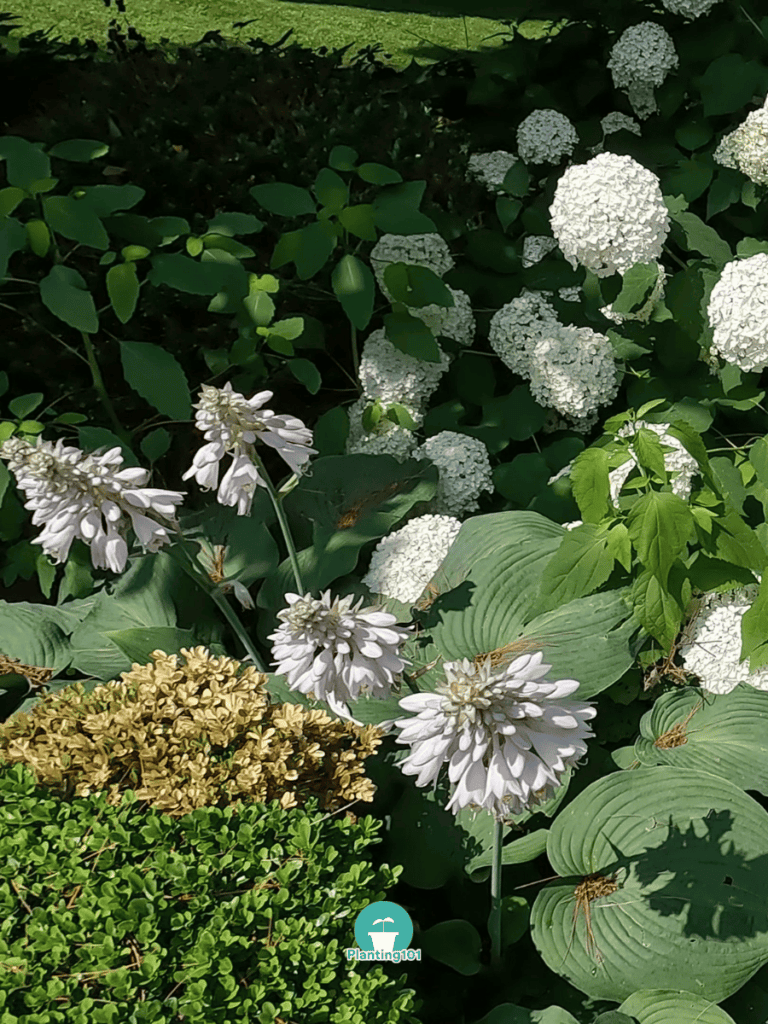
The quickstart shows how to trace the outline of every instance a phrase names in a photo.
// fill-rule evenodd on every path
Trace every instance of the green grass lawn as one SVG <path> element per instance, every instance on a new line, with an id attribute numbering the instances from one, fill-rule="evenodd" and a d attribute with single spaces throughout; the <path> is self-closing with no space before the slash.
<path id="1" fill-rule="evenodd" d="M 50 37 L 93 39 L 105 51 L 110 20 L 115 17 L 124 30 L 131 24 L 152 44 L 158 44 L 161 36 L 166 36 L 173 45 L 190 45 L 210 30 L 219 30 L 225 39 L 243 42 L 250 38 L 260 38 L 269 43 L 275 42 L 290 28 L 295 29 L 291 40 L 315 50 L 323 45 L 333 48 L 356 43 L 345 56 L 345 65 L 357 49 L 379 41 L 392 59 L 378 58 L 397 68 L 406 67 L 421 45 L 431 43 L 450 48 L 474 48 L 499 46 L 502 38 L 486 38 L 506 29 L 502 22 L 476 17 L 434 17 L 422 14 L 383 12 L 354 7 L 266 0 L 126 0 L 126 15 L 117 14 L 115 5 L 108 9 L 98 0 L 26 0 L 13 12 L 21 19 L 11 36 L 51 29 Z M 526 21 L 523 33 L 532 37 L 545 34 L 553 23 L 544 21 Z M 252 20 L 245 29 L 232 29 L 232 22 Z M 435 63 L 430 59 L 419 55 L 419 64 Z"/>

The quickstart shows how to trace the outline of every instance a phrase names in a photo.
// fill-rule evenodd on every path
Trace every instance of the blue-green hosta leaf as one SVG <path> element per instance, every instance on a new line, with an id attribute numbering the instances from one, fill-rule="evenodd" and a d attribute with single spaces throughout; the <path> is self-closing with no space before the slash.
<path id="1" fill-rule="evenodd" d="M 638 760 L 647 765 L 664 764 L 699 770 L 721 776 L 745 790 L 754 790 L 768 796 L 768 694 L 746 684 L 740 684 L 728 694 L 715 695 L 694 687 L 663 693 L 640 721 L 640 735 L 633 750 Z"/>
<path id="2" fill-rule="evenodd" d="M 768 812 L 733 783 L 703 771 L 664 765 L 610 774 L 589 785 L 557 816 L 550 829 L 546 855 L 560 878 L 538 894 L 531 913 L 531 936 L 547 966 L 593 999 L 620 1001 L 649 986 L 687 991 L 717 1003 L 739 990 L 768 960 Z"/>
<path id="3" fill-rule="evenodd" d="M 633 624 L 625 590 L 595 594 L 575 600 L 538 615 L 539 590 L 543 573 L 563 537 L 563 528 L 533 512 L 507 512 L 475 517 L 465 522 L 440 568 L 441 579 L 461 581 L 452 592 L 435 601 L 423 625 L 445 662 L 508 649 L 509 654 L 543 649 L 545 662 L 553 666 L 549 678 L 579 678 L 579 699 L 586 699 L 611 685 L 631 666 L 635 654 L 631 641 L 637 627 Z"/>
<path id="4" fill-rule="evenodd" d="M 720 1007 L 711 1001 L 685 991 L 675 990 L 645 989 L 634 993 L 621 1004 L 618 1010 L 629 1015 L 640 1024 L 678 1024 L 682 1021 L 694 1021 L 698 1024 L 736 1024 L 733 1018 Z"/>

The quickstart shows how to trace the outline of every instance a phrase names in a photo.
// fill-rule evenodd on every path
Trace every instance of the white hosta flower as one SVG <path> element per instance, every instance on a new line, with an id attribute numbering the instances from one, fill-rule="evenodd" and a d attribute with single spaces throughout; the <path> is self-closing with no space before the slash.
<path id="1" fill-rule="evenodd" d="M 600 407 L 610 404 L 618 393 L 621 376 L 616 366 L 613 349 L 607 337 L 587 327 L 557 325 L 544 333 L 536 342 L 531 353 L 530 368 L 531 393 L 538 403 L 579 420 L 591 415 Z"/>
<path id="2" fill-rule="evenodd" d="M 442 351 L 439 363 L 428 362 L 409 355 L 396 348 L 387 337 L 384 329 L 373 330 L 364 344 L 359 369 L 359 377 L 364 395 L 370 402 L 379 399 L 386 408 L 393 404 L 401 404 L 416 412 L 414 418 L 418 425 L 423 417 L 429 399 L 438 386 L 441 378 L 450 365 L 450 357 Z"/>
<path id="3" fill-rule="evenodd" d="M 454 300 L 454 307 L 444 307 L 433 303 L 420 308 L 409 307 L 410 314 L 423 321 L 434 335 L 447 337 L 465 347 L 471 346 L 474 340 L 476 324 L 468 293 L 447 286 Z"/>
<path id="4" fill-rule="evenodd" d="M 388 234 L 383 235 L 372 249 L 369 257 L 374 274 L 383 295 L 391 302 L 393 297 L 384 283 L 384 270 L 388 265 L 399 262 L 424 267 L 433 271 L 437 276 L 441 277 L 455 266 L 454 262 L 446 242 L 438 233 L 429 233 L 408 235 Z"/>
<path id="5" fill-rule="evenodd" d="M 382 454 L 391 455 L 401 462 L 408 459 L 418 443 L 413 431 L 397 424 L 385 416 L 381 417 L 371 432 L 365 432 L 362 421 L 363 414 L 370 401 L 363 396 L 348 408 L 349 432 L 346 443 L 346 453 L 351 454 Z M 420 415 L 419 410 L 404 406 L 415 421 L 419 421 Z"/>
<path id="6" fill-rule="evenodd" d="M 768 97 L 763 107 L 748 114 L 745 122 L 722 138 L 713 156 L 714 160 L 726 167 L 738 170 L 757 184 L 768 185 Z"/>
<path id="7" fill-rule="evenodd" d="M 749 659 L 740 661 L 742 639 L 741 626 L 743 615 L 751 606 L 758 595 L 759 585 L 747 585 L 739 590 L 721 594 L 709 594 L 702 600 L 702 605 L 690 631 L 690 639 L 678 649 L 686 669 L 697 676 L 703 689 L 716 694 L 730 693 L 740 683 L 746 683 L 760 690 L 768 690 L 768 669 L 764 668 L 754 672 L 749 671 Z"/>
<path id="8" fill-rule="evenodd" d="M 706 14 L 721 0 L 661 0 L 663 6 L 671 13 L 681 15 L 688 21 L 696 19 L 702 15 Z"/>
<path id="9" fill-rule="evenodd" d="M 520 656 L 507 666 L 493 669 L 490 656 L 480 665 L 467 659 L 444 663 L 446 681 L 434 691 L 406 696 L 398 702 L 403 709 L 415 715 L 393 723 L 401 732 L 396 742 L 411 746 L 411 753 L 399 764 L 404 774 L 416 776 L 416 785 L 422 787 L 436 783 L 444 763 L 448 765 L 449 781 L 456 787 L 446 809 L 457 813 L 464 807 L 488 809 L 498 820 L 520 814 L 551 797 L 561 784 L 563 774 L 587 752 L 585 740 L 594 734 L 586 722 L 597 714 L 594 706 L 568 697 L 580 686 L 576 680 L 549 681 L 546 676 L 552 667 L 543 662 L 542 652 Z"/>
<path id="10" fill-rule="evenodd" d="M 668 432 L 669 424 L 648 422 L 643 419 L 626 423 L 618 430 L 618 437 L 635 437 L 639 428 L 645 428 L 657 434 L 663 446 L 671 447 L 673 451 L 664 453 L 664 463 L 670 478 L 672 492 L 687 501 L 690 496 L 692 488 L 692 481 L 699 471 L 698 463 L 688 452 L 680 441 Z M 635 455 L 630 451 L 628 461 L 609 472 L 611 501 L 616 504 L 622 488 L 630 473 L 638 464 Z"/>
<path id="11" fill-rule="evenodd" d="M 251 458 L 255 453 L 255 444 L 258 440 L 276 450 L 297 475 L 316 451 L 310 447 L 313 433 L 297 418 L 272 412 L 261 408 L 274 394 L 270 391 L 263 391 L 248 399 L 233 390 L 229 381 L 222 389 L 203 384 L 195 418 L 196 427 L 202 431 L 207 442 L 195 454 L 192 467 L 183 474 L 182 479 L 194 478 L 204 491 L 218 487 L 217 501 L 224 506 L 237 506 L 237 515 L 249 515 L 256 486 L 266 486 Z M 226 454 L 232 454 L 232 463 L 218 486 L 220 462 Z"/>
<path id="12" fill-rule="evenodd" d="M 145 552 L 155 552 L 171 539 L 166 527 L 156 521 L 153 515 L 160 515 L 176 528 L 175 507 L 183 501 L 184 493 L 144 487 L 150 471 L 138 468 L 121 468 L 124 458 L 119 446 L 100 454 L 86 454 L 74 447 L 65 446 L 61 438 L 53 444 L 38 436 L 34 446 L 20 437 L 11 437 L 0 448 L 0 457 L 6 459 L 19 487 L 26 495 L 25 507 L 33 511 L 32 524 L 45 526 L 40 535 L 33 541 L 58 564 L 66 560 L 73 541 L 77 538 L 90 546 L 93 568 L 122 573 L 128 557 L 126 516 L 129 520 Z"/>
<path id="13" fill-rule="evenodd" d="M 583 164 L 569 167 L 558 181 L 550 211 L 553 233 L 564 255 L 574 268 L 580 263 L 600 277 L 625 272 L 635 264 L 656 261 L 660 255 L 670 227 L 669 214 L 663 200 L 658 177 L 629 156 L 603 153 Z"/>
<path id="14" fill-rule="evenodd" d="M 540 109 L 534 111 L 523 120 L 517 129 L 517 141 L 520 158 L 526 163 L 559 163 L 563 158 L 572 154 L 574 148 L 578 143 L 578 136 L 570 120 L 564 115 L 553 109 Z"/>
<path id="15" fill-rule="evenodd" d="M 509 170 L 517 161 L 517 157 L 506 151 L 499 150 L 490 152 L 472 154 L 468 161 L 468 172 L 470 176 L 475 178 L 485 185 L 488 190 L 500 195 L 505 195 L 502 187 L 505 176 Z"/>
<path id="16" fill-rule="evenodd" d="M 436 514 L 461 517 L 480 508 L 478 498 L 482 492 L 493 493 L 492 471 L 487 450 L 483 442 L 468 435 L 450 431 L 443 431 L 426 440 L 413 454 L 413 458 L 430 460 L 439 469 L 439 480 L 436 492 L 430 506 Z"/>
<path id="17" fill-rule="evenodd" d="M 708 321 L 714 332 L 711 350 L 712 355 L 719 356 L 746 372 L 761 370 L 768 365 L 768 254 L 759 253 L 746 259 L 738 259 L 727 263 L 711 293 L 708 305 Z"/>
<path id="18" fill-rule="evenodd" d="M 267 638 L 274 641 L 272 650 L 276 673 L 285 675 L 290 688 L 326 702 L 338 716 L 350 718 L 347 704 L 364 696 L 386 699 L 395 679 L 410 662 L 399 656 L 399 649 L 411 635 L 410 629 L 396 625 L 395 615 L 371 607 L 362 609 L 363 597 L 353 607 L 354 595 L 331 599 L 329 590 L 318 599 L 291 593 L 284 595 L 289 607 L 277 614 L 283 624 Z"/>
<path id="19" fill-rule="evenodd" d="M 456 517 L 437 515 L 425 515 L 413 519 L 400 529 L 382 538 L 372 553 L 369 570 L 362 580 L 373 592 L 412 605 L 420 596 L 445 558 L 461 527 L 461 522 Z"/>
<path id="20" fill-rule="evenodd" d="M 641 117 L 646 117 L 657 109 L 652 88 L 662 85 L 669 72 L 677 68 L 679 63 L 672 38 L 662 26 L 652 22 L 643 22 L 626 29 L 613 47 L 607 66 L 611 71 L 615 87 L 627 91 L 636 114 Z"/>
<path id="21" fill-rule="evenodd" d="M 515 373 L 527 377 L 530 372 L 530 359 L 533 348 L 543 332 L 555 328 L 558 324 L 556 311 L 541 293 L 524 290 L 522 294 L 500 308 L 491 318 L 489 332 L 489 342 L 494 351 L 506 366 Z"/>

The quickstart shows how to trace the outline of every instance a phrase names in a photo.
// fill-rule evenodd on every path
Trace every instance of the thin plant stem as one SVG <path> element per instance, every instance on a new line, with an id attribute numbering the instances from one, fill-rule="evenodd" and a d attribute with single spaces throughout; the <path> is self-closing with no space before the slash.
<path id="1" fill-rule="evenodd" d="M 491 948 L 491 966 L 495 969 L 500 968 L 502 961 L 501 932 L 502 911 L 501 892 L 501 882 L 503 823 L 500 819 L 496 819 L 494 823 L 493 850 L 491 869 L 491 911 L 490 926 Z"/>
<path id="2" fill-rule="evenodd" d="M 688 268 L 677 256 L 677 255 L 672 252 L 668 246 L 664 245 L 662 250 L 673 259 L 683 270 L 687 270 Z"/>
<path id="3" fill-rule="evenodd" d="M 303 596 L 306 592 L 303 583 L 295 545 L 287 521 L 282 504 L 259 456 L 254 451 L 251 457 L 259 472 L 271 499 L 284 539 L 293 571 L 298 593 Z"/>
<path id="4" fill-rule="evenodd" d="M 752 24 L 761 36 L 765 38 L 764 34 L 760 28 L 755 22 L 754 20 L 744 8 L 743 5 L 740 5 L 740 9 L 745 16 Z"/>
<path id="5" fill-rule="evenodd" d="M 130 447 L 131 443 L 131 437 L 124 429 L 117 416 L 103 381 L 90 337 L 86 333 L 81 331 L 82 336 L 92 377 L 94 388 L 114 427 L 116 436 Z"/>
<path id="6" fill-rule="evenodd" d="M 268 671 L 239 618 L 224 595 L 210 580 L 198 566 L 197 561 L 189 553 L 186 548 L 186 543 L 177 524 L 176 529 L 179 540 L 178 547 L 168 548 L 168 553 L 189 577 L 208 594 L 223 614 L 234 631 L 241 641 L 257 670 L 264 673 Z"/>

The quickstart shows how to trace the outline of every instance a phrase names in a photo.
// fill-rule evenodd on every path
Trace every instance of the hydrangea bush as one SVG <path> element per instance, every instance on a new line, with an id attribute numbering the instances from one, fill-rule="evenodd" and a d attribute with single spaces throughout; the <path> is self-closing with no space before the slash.
<path id="1" fill-rule="evenodd" d="M 643 1021 L 758 1021 L 768 956 L 768 891 L 759 864 L 768 846 L 767 686 L 768 650 L 768 433 L 762 375 L 768 364 L 764 122 L 748 109 L 768 93 L 764 56 L 768 19 L 738 3 L 668 3 L 606 10 L 606 25 L 573 21 L 543 44 L 516 35 L 488 61 L 476 54 L 466 104 L 491 110 L 466 128 L 465 177 L 484 187 L 481 210 L 422 203 L 423 183 L 366 156 L 365 143 L 332 146 L 313 180 L 258 181 L 248 190 L 253 209 L 221 212 L 198 234 L 184 218 L 147 218 L 134 210 L 143 189 L 99 184 L 57 194 L 57 161 L 96 163 L 109 145 L 83 136 L 50 148 L 0 137 L 3 282 L 31 284 L 65 344 L 82 344 L 100 403 L 90 423 L 41 406 L 60 395 L 12 394 L 13 380 L 0 378 L 9 414 L 0 427 L 1 526 L 33 568 L 48 603 L 12 599 L 11 574 L 0 627 L 10 721 L 76 676 L 100 687 L 161 651 L 232 652 L 264 676 L 271 701 L 321 709 L 347 729 L 373 727 L 379 748 L 369 759 L 387 860 L 402 866 L 402 887 L 393 893 L 416 922 L 413 944 L 425 957 L 412 976 L 426 1024 L 492 1024 L 537 1016 L 592 1024 L 596 1013 Z M 200 317 L 231 316 L 232 346 L 211 359 L 211 379 L 199 383 L 162 343 L 132 342 L 130 327 L 147 296 L 174 291 L 195 304 Z M 103 313 L 127 332 L 119 337 L 124 380 L 154 411 L 146 423 L 125 423 L 98 366 Z M 298 284 L 313 284 L 336 313 L 332 331 L 282 302 Z M 105 304 L 90 292 L 80 249 L 100 251 Z M 277 237 L 267 268 L 245 243 L 268 223 Z M 337 363 L 347 391 L 328 386 L 311 357 L 314 349 Z M 13 943 L 14 913 L 34 913 L 21 893 L 8 930 L 8 955 L 22 974 L 24 950 Z M 287 390 L 279 359 L 312 398 Z M 175 444 L 183 469 L 163 460 Z"/>

